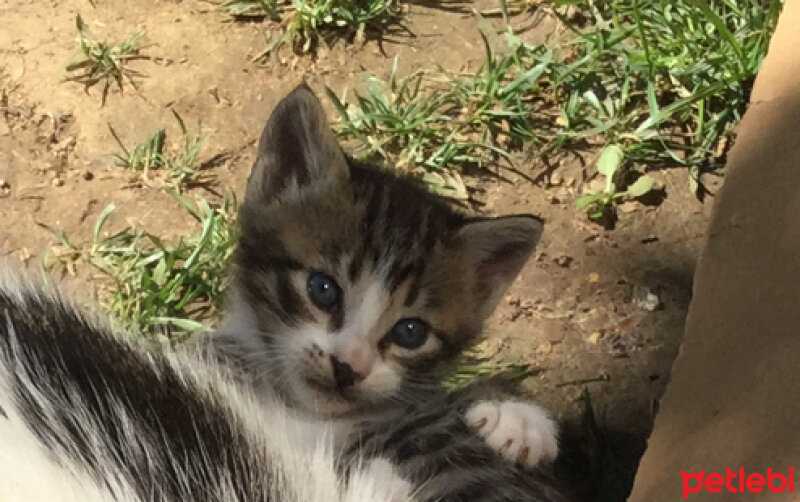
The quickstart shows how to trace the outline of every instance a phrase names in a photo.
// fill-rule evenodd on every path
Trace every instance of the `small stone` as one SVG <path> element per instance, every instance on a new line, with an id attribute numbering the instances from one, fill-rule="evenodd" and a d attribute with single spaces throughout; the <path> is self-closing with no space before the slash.
<path id="1" fill-rule="evenodd" d="M 573 260 L 573 258 L 567 255 L 560 255 L 554 259 L 554 262 L 559 266 L 563 268 L 568 268 L 571 264 Z"/>
<path id="2" fill-rule="evenodd" d="M 566 336 L 568 328 L 563 321 L 556 319 L 545 319 L 538 320 L 538 328 L 547 341 L 552 344 L 557 344 L 562 342 Z"/>
<path id="3" fill-rule="evenodd" d="M 660 298 L 656 295 L 650 292 L 648 292 L 643 299 L 637 300 L 637 306 L 642 310 L 649 312 L 653 312 L 659 309 L 661 305 Z"/>
<path id="4" fill-rule="evenodd" d="M 587 340 L 590 344 L 597 345 L 599 341 L 601 336 L 601 332 L 592 332 L 594 333 L 590 334 Z"/>
<path id="5" fill-rule="evenodd" d="M 588 282 L 591 283 L 596 283 L 599 281 L 600 277 L 599 273 L 593 272 L 588 275 Z"/>
<path id="6" fill-rule="evenodd" d="M 593 178 L 589 183 L 584 186 L 584 193 L 599 193 L 604 192 L 605 188 L 605 179 L 601 177 Z"/>
<path id="7" fill-rule="evenodd" d="M 558 186 L 562 184 L 563 182 L 561 175 L 556 172 L 553 172 L 550 177 L 549 184 L 552 186 Z"/>
<path id="8" fill-rule="evenodd" d="M 4 179 L 0 179 L 0 189 L 6 189 L 10 188 L 10 184 Z"/>
<path id="9" fill-rule="evenodd" d="M 64 180 L 58 177 L 56 177 L 51 180 L 51 184 L 56 187 L 59 187 L 64 185 Z"/>
<path id="10" fill-rule="evenodd" d="M 549 342 L 544 342 L 540 344 L 539 344 L 536 349 L 536 354 L 539 355 L 545 355 L 550 354 L 553 350 L 553 344 Z"/>

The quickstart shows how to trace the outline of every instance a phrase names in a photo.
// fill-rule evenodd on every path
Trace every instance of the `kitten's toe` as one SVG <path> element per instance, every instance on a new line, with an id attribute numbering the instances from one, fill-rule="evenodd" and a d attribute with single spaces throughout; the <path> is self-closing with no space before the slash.
<path id="1" fill-rule="evenodd" d="M 464 417 L 468 426 L 477 431 L 477 433 L 483 437 L 486 437 L 494 431 L 498 424 L 500 416 L 499 412 L 500 410 L 499 403 L 492 401 L 480 401 L 469 408 L 466 412 Z"/>
<path id="2" fill-rule="evenodd" d="M 557 430 L 555 424 L 544 410 L 534 403 L 514 401 L 481 401 L 472 406 L 465 414 L 465 420 L 488 445 L 510 461 L 529 467 L 554 460 L 558 453 Z"/>
<path id="3" fill-rule="evenodd" d="M 357 471 L 351 480 L 351 489 L 345 502 L 360 502 L 379 499 L 388 502 L 407 502 L 412 500 L 413 487 L 409 481 L 401 477 L 394 465 L 388 459 L 377 457 L 368 461 L 363 468 Z"/>

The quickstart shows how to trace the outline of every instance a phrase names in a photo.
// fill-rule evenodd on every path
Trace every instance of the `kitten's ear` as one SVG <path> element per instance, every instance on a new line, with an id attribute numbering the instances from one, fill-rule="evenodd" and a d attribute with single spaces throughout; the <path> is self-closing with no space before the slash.
<path id="1" fill-rule="evenodd" d="M 348 171 L 347 162 L 335 137 L 329 126 L 323 109 L 317 97 L 305 84 L 301 84 L 278 104 L 269 119 L 259 141 L 258 156 L 247 183 L 246 199 L 266 202 L 311 185 L 328 182 L 341 176 L 346 176 Z"/>
<path id="2" fill-rule="evenodd" d="M 456 234 L 457 244 L 465 254 L 467 270 L 471 270 L 474 275 L 473 288 L 474 310 L 484 318 L 490 315 L 507 289 L 517 276 L 541 237 L 543 230 L 543 221 L 531 215 L 515 215 L 486 219 L 476 219 L 468 221 Z"/>

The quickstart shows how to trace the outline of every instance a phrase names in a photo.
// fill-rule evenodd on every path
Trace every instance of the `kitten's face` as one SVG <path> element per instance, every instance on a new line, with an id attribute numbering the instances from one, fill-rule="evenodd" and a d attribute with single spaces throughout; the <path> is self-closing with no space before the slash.
<path id="1" fill-rule="evenodd" d="M 263 382 L 275 387 L 298 406 L 325 415 L 347 415 L 413 399 L 427 387 L 438 383 L 439 373 L 480 330 L 484 320 L 526 260 L 541 232 L 541 221 L 527 215 L 493 219 L 471 219 L 455 211 L 411 181 L 346 161 L 330 132 L 318 101 L 306 87 L 299 87 L 278 106 L 261 137 L 259 158 L 251 175 L 240 218 L 242 236 L 235 260 L 232 311 L 224 340 Z"/>

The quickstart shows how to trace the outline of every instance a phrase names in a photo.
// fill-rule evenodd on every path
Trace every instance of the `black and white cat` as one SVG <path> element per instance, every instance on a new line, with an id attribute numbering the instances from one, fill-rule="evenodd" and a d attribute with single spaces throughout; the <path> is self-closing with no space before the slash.
<path id="1" fill-rule="evenodd" d="M 0 501 L 5 502 L 278 502 L 372 502 L 376 501 L 411 502 L 411 488 L 385 459 L 352 458 L 352 474 L 346 482 L 339 473 L 331 442 L 317 434 L 314 442 L 302 423 L 292 420 L 281 407 L 265 407 L 248 389 L 232 381 L 226 369 L 215 362 L 185 354 L 148 352 L 76 310 L 69 303 L 33 287 L 11 287 L 8 280 L 0 290 Z"/>

